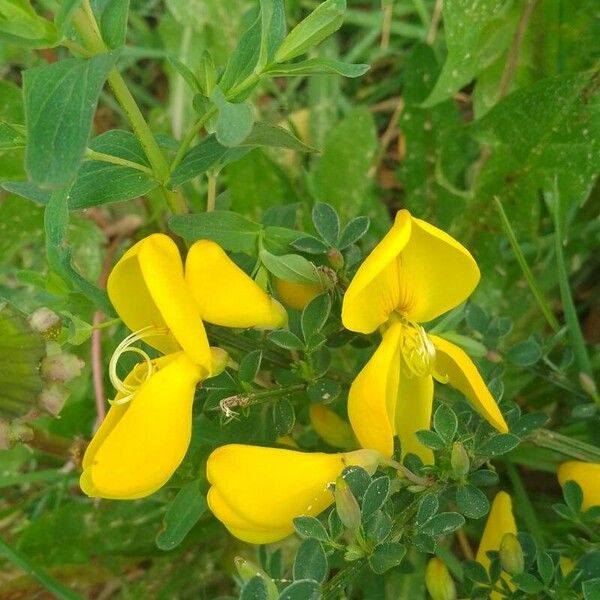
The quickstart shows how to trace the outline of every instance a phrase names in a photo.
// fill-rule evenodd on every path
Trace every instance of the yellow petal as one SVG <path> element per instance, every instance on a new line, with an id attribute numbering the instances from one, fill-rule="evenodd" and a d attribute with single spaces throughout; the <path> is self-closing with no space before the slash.
<path id="1" fill-rule="evenodd" d="M 442 383 L 448 383 L 462 393 L 477 412 L 495 428 L 500 432 L 504 433 L 508 432 L 508 427 L 503 416 L 476 367 L 467 354 L 458 346 L 438 336 L 430 335 L 430 339 L 436 348 L 435 369 L 434 376 Z"/>
<path id="2" fill-rule="evenodd" d="M 264 291 L 230 259 L 218 244 L 208 240 L 198 240 L 189 250 L 186 261 L 185 278 L 199 307 L 202 318 L 211 323 L 224 326 L 244 328 L 251 327 L 274 328 L 282 327 L 287 321 L 287 314 L 284 308 Z"/>
<path id="3" fill-rule="evenodd" d="M 267 543 L 279 540 L 293 532 L 292 520 L 301 515 L 316 516 L 333 503 L 333 496 L 328 487 L 348 465 L 361 465 L 372 473 L 376 468 L 379 458 L 378 453 L 368 450 L 337 454 L 305 453 L 291 450 L 231 444 L 219 448 L 210 455 L 207 464 L 207 477 L 212 486 L 207 498 L 213 514 L 235 535 L 246 541 L 254 543 Z"/>
<path id="4" fill-rule="evenodd" d="M 316 284 L 309 284 L 290 282 L 274 277 L 273 281 L 275 289 L 280 300 L 286 305 L 296 310 L 301 311 L 311 300 L 324 291 L 322 287 Z"/>
<path id="5" fill-rule="evenodd" d="M 480 271 L 474 259 L 467 249 L 445 232 L 419 219 L 413 218 L 410 239 L 399 258 L 399 279 L 402 286 L 401 299 L 402 303 L 398 310 L 410 320 L 420 323 L 429 321 L 464 302 L 474 290 L 480 278 Z"/>
<path id="6" fill-rule="evenodd" d="M 516 535 L 517 529 L 512 510 L 512 502 L 511 498 L 507 493 L 500 491 L 495 497 L 492 503 L 477 553 L 476 560 L 488 570 L 491 561 L 486 554 L 489 551 L 495 551 L 499 550 L 501 541 L 505 533 L 511 533 Z"/>
<path id="7" fill-rule="evenodd" d="M 143 239 L 127 251 L 112 270 L 107 282 L 107 290 L 112 303 L 118 313 L 129 329 L 135 332 L 150 326 L 167 329 L 168 335 L 156 335 L 143 339 L 165 355 L 183 349 L 197 365 L 202 365 L 208 373 L 211 363 L 209 346 L 199 310 L 184 280 L 182 263 L 179 252 L 175 244 L 168 236 L 161 234 L 153 234 Z"/>
<path id="8" fill-rule="evenodd" d="M 202 369 L 194 364 L 185 353 L 181 352 L 153 361 L 157 370 L 138 388 L 130 402 L 124 405 L 113 407 L 86 452 L 81 483 L 82 489 L 90 496 L 118 499 L 132 499 L 146 496 L 154 492 L 167 482 L 185 455 L 191 434 L 192 405 L 196 386 L 203 373 Z"/>
<path id="9" fill-rule="evenodd" d="M 477 285 L 480 275 L 478 267 L 470 253 L 456 240 L 441 230 L 419 219 L 412 217 L 408 211 L 402 210 L 397 213 L 393 227 L 367 257 L 356 273 L 345 294 L 342 311 L 342 320 L 345 327 L 354 331 L 369 333 L 387 320 L 394 310 L 414 322 L 427 322 L 460 304 L 468 297 Z"/>
<path id="10" fill-rule="evenodd" d="M 395 429 L 401 443 L 402 458 L 410 452 L 420 457 L 424 464 L 434 464 L 434 458 L 433 451 L 420 443 L 416 435 L 417 431 L 430 429 L 433 398 L 433 378 L 429 375 L 419 377 L 411 373 L 404 364 L 400 370 L 400 375 L 397 396 L 395 419 Z"/>
<path id="11" fill-rule="evenodd" d="M 562 487 L 570 480 L 574 481 L 581 487 L 583 494 L 583 502 L 582 509 L 585 510 L 593 506 L 600 505 L 600 463 L 592 463 L 577 461 L 568 461 L 559 465 L 558 474 L 558 479 Z"/>
<path id="12" fill-rule="evenodd" d="M 400 363 L 399 348 L 399 341 L 402 327 L 400 323 L 394 323 L 385 332 L 382 341 L 370 359 L 354 380 L 349 391 L 348 404 L 348 415 L 353 430 L 361 446 L 378 450 L 384 457 L 391 457 L 394 446 L 394 418 L 396 407 Z"/>
<path id="13" fill-rule="evenodd" d="M 402 210 L 397 213 L 394 225 L 366 258 L 357 271 L 348 287 L 343 299 L 342 314 L 342 322 L 347 329 L 363 333 L 369 333 L 388 320 L 390 314 L 399 306 L 401 295 L 398 268 L 398 258 L 411 237 L 411 218 L 408 211 Z"/>
<path id="14" fill-rule="evenodd" d="M 321 404 L 311 403 L 309 406 L 309 417 L 312 425 L 317 434 L 328 444 L 333 447 L 344 449 L 355 448 L 357 445 L 355 436 L 349 424 L 332 410 Z"/>

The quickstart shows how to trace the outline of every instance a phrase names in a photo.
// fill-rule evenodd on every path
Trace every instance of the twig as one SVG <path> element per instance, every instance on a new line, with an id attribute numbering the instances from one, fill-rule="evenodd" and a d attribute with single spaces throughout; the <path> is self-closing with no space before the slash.
<path id="1" fill-rule="evenodd" d="M 404 107 L 404 101 L 402 97 L 399 97 L 396 104 L 394 111 L 391 116 L 387 127 L 381 138 L 378 152 L 374 162 L 369 171 L 369 177 L 373 177 L 376 173 L 379 165 L 390 143 L 398 134 L 398 123 Z"/>
<path id="2" fill-rule="evenodd" d="M 208 181 L 207 200 L 206 212 L 211 212 L 215 210 L 216 195 L 217 187 L 217 179 L 216 175 L 209 173 L 207 177 Z"/>
<path id="3" fill-rule="evenodd" d="M 443 0 L 436 0 L 430 24 L 429 29 L 426 36 L 426 43 L 432 46 L 434 42 L 437 35 L 439 25 L 442 16 Z"/>
<path id="4" fill-rule="evenodd" d="M 388 0 L 388 3 L 385 7 L 384 11 L 384 15 L 382 27 L 380 47 L 383 50 L 387 49 L 389 46 L 393 16 L 393 0 Z"/>

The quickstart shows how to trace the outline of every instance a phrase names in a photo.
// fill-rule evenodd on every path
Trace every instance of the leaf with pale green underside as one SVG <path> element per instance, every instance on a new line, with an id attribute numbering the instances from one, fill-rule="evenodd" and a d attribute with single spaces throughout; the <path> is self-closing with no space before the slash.
<path id="1" fill-rule="evenodd" d="M 79 169 L 89 137 L 96 104 L 104 82 L 115 61 L 115 56 L 111 54 L 101 54 L 88 59 L 74 58 L 26 70 L 23 75 L 23 88 L 28 142 L 26 154 L 26 168 L 31 180 L 43 186 L 58 186 L 71 181 Z"/>
<path id="2" fill-rule="evenodd" d="M 239 145 L 251 132 L 254 119 L 252 108 L 248 102 L 238 102 L 234 103 L 227 100 L 219 87 L 215 87 L 211 96 L 211 99 L 219 110 L 216 122 L 216 138 L 224 146 L 230 147 Z"/>
<path id="3" fill-rule="evenodd" d="M 350 78 L 355 78 L 364 74 L 369 70 L 370 66 L 366 64 L 353 64 L 326 58 L 314 58 L 303 61 L 293 63 L 275 64 L 266 69 L 266 73 L 272 76 L 290 76 L 310 75 L 335 74 Z"/>

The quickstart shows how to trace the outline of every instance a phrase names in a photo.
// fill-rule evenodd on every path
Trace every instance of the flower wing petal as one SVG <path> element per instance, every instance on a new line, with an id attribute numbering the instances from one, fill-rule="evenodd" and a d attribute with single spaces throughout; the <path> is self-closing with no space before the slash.
<path id="1" fill-rule="evenodd" d="M 111 271 L 107 283 L 107 290 L 111 301 L 117 312 L 129 329 L 135 332 L 149 326 L 168 329 L 168 335 L 157 335 L 144 338 L 146 342 L 165 354 L 175 352 L 181 349 L 185 350 L 195 363 L 201 365 L 209 372 L 211 362 L 209 346 L 199 310 L 183 278 L 183 266 L 179 252 L 174 242 L 165 234 L 153 234 L 143 239 L 127 251 Z"/>
<path id="2" fill-rule="evenodd" d="M 441 337 L 429 335 L 436 349 L 435 369 L 434 376 L 442 383 L 447 382 L 463 394 L 475 410 L 495 428 L 502 433 L 508 432 L 508 427 L 502 414 L 473 362 L 461 348 Z"/>
<path id="3" fill-rule="evenodd" d="M 218 244 L 209 240 L 198 240 L 190 249 L 187 256 L 185 270 L 185 278 L 200 309 L 202 318 L 211 323 L 223 326 L 244 328 L 251 327 L 278 328 L 287 323 L 287 313 L 280 303 L 272 298 L 232 261 Z"/>
<path id="4" fill-rule="evenodd" d="M 409 241 L 411 234 L 411 218 L 408 211 L 403 210 L 398 212 L 393 226 L 390 230 L 365 259 L 354 276 L 344 296 L 342 310 L 342 322 L 347 329 L 363 333 L 370 333 L 389 318 L 390 313 L 398 307 L 400 296 L 400 285 L 398 279 L 398 257 Z"/>
<path id="5" fill-rule="evenodd" d="M 386 331 L 380 344 L 372 356 L 354 380 L 350 388 L 348 400 L 348 414 L 350 423 L 359 442 L 362 447 L 375 449 L 388 458 L 393 454 L 394 420 L 396 405 L 400 362 L 399 345 L 401 327 L 400 323 L 394 323 Z"/>

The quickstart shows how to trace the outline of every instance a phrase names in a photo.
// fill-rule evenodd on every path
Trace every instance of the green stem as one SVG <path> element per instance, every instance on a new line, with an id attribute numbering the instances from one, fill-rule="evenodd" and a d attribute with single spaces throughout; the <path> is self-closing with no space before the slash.
<path id="1" fill-rule="evenodd" d="M 116 318 L 114 319 L 109 320 L 93 325 L 91 329 L 95 330 L 107 328 L 117 324 L 121 323 L 121 319 L 120 318 Z"/>
<path id="2" fill-rule="evenodd" d="M 339 600 L 339 598 L 343 597 L 343 592 L 359 575 L 366 563 L 365 559 L 359 559 L 342 568 L 337 574 L 324 584 L 322 596 L 323 600 Z"/>
<path id="3" fill-rule="evenodd" d="M 170 171 L 173 172 L 181 162 L 191 144 L 197 135 L 208 121 L 217 113 L 217 108 L 213 106 L 193 124 L 184 137 L 170 166 Z"/>
<path id="4" fill-rule="evenodd" d="M 212 174 L 208 174 L 208 184 L 207 201 L 206 212 L 211 212 L 215 210 L 216 195 L 217 187 L 217 179 L 216 175 Z"/>
<path id="5" fill-rule="evenodd" d="M 161 150 L 140 109 L 132 95 L 119 71 L 114 67 L 110 72 L 107 79 L 114 95 L 142 146 L 156 178 L 163 187 L 165 197 L 172 211 L 180 214 L 188 211 L 181 197 L 170 192 L 164 188 L 170 177 L 170 169 L 167 161 Z M 84 0 L 81 8 L 76 11 L 73 18 L 73 24 L 87 47 L 93 54 L 100 54 L 108 51 L 102 39 L 92 10 L 88 0 Z"/>
<path id="6" fill-rule="evenodd" d="M 295 392 L 302 391 L 306 388 L 305 384 L 296 384 L 290 386 L 256 392 L 241 393 L 221 400 L 220 407 L 226 416 L 230 416 L 235 408 L 244 408 L 270 401 L 277 398 L 286 396 Z"/>
<path id="7" fill-rule="evenodd" d="M 59 600 L 83 600 L 82 596 L 77 594 L 55 579 L 34 564 L 30 562 L 29 558 L 8 544 L 0 538 L 0 554 L 4 555 L 7 559 L 26 573 L 35 579 L 50 593 Z"/>
<path id="8" fill-rule="evenodd" d="M 531 291 L 548 323 L 555 333 L 560 329 L 560 324 L 550 309 L 540 290 L 520 248 L 515 234 L 499 199 L 495 196 L 493 200 L 500 217 L 503 228 L 512 248 L 516 258 L 526 279 Z"/>
<path id="9" fill-rule="evenodd" d="M 110 163 L 135 169 L 144 173 L 154 178 L 154 172 L 150 168 L 135 162 L 112 155 L 95 151 L 89 148 L 85 151 L 85 158 L 92 160 Z"/>
<path id="10" fill-rule="evenodd" d="M 555 189 L 552 196 L 547 194 L 547 200 L 554 200 L 551 212 L 555 230 L 554 239 L 557 264 L 557 272 L 564 317 L 574 351 L 579 371 L 591 377 L 592 373 L 591 363 L 588 354 L 570 288 L 563 249 L 562 215 L 560 196 L 555 183 Z M 600 396 L 592 389 L 589 395 L 600 405 Z"/>
<path id="11" fill-rule="evenodd" d="M 573 438 L 545 429 L 540 429 L 525 439 L 537 446 L 551 450 L 581 461 L 600 463 L 600 448 L 591 445 Z"/>

